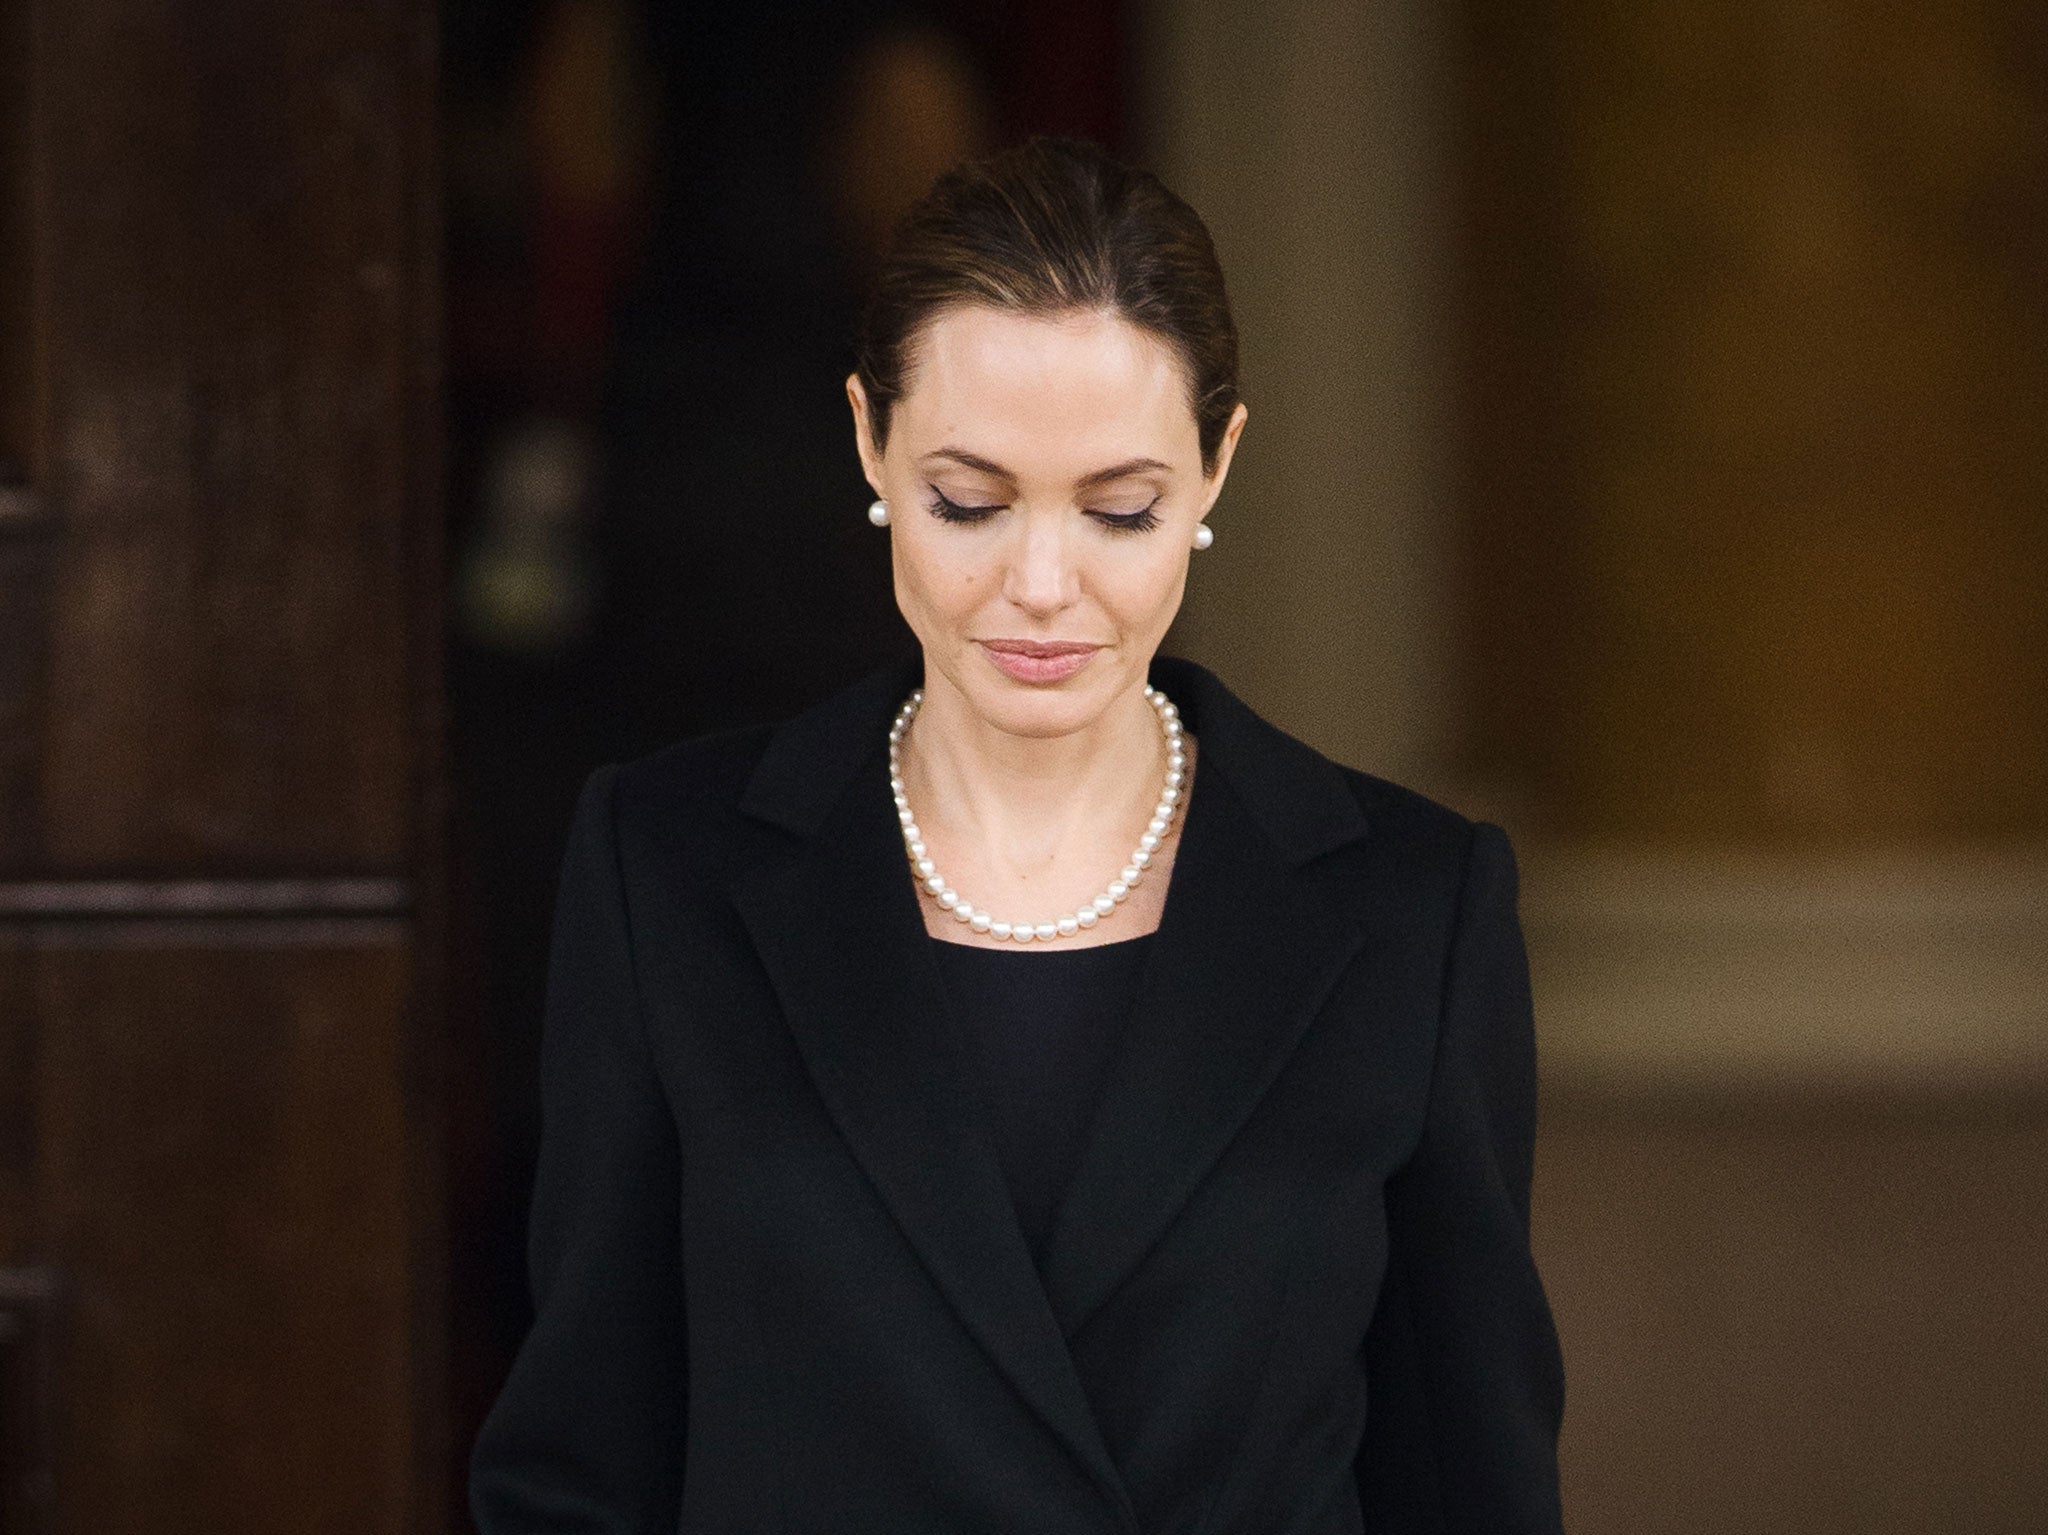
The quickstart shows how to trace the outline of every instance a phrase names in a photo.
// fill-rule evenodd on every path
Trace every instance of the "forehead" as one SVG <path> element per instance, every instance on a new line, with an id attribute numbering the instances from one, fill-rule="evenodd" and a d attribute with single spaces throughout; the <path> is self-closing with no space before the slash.
<path id="1" fill-rule="evenodd" d="M 1168 459 L 1199 454 L 1197 435 L 1184 366 L 1169 343 L 1119 317 L 1088 310 L 1044 317 L 973 305 L 944 311 L 923 327 L 903 394 L 892 413 L 892 431 L 906 431 L 914 453 L 943 445 L 967 447 L 1006 464 L 1021 455 L 1090 461 L 1145 455 Z"/>

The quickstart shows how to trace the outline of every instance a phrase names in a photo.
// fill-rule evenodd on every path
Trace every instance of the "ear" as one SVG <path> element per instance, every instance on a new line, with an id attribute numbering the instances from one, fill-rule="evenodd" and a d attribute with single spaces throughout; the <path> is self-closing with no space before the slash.
<path id="1" fill-rule="evenodd" d="M 846 389 L 854 419 L 857 449 L 867 481 L 878 497 L 886 495 L 882 481 L 880 454 L 875 445 L 867 397 L 856 372 L 846 378 Z"/>
<path id="2" fill-rule="evenodd" d="M 1235 408 L 1218 445 L 1214 470 L 1208 477 L 1200 516 L 1206 517 L 1219 495 L 1227 475 L 1237 443 L 1248 416 L 1247 406 L 1241 400 Z"/>

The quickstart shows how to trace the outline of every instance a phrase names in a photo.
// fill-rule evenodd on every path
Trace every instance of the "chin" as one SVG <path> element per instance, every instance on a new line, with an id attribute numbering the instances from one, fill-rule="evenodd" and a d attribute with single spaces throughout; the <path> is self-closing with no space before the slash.
<path id="1" fill-rule="evenodd" d="M 1049 739 L 1070 734 L 1090 724 L 1099 711 L 1075 699 L 1052 699 L 1039 698 L 1011 702 L 1008 708 L 991 716 L 1011 734 L 1025 737 Z"/>
<path id="2" fill-rule="evenodd" d="M 979 713 L 1009 733 L 1025 737 L 1048 738 L 1069 734 L 1089 726 L 1103 713 L 1117 689 L 1102 677 L 1077 677 L 1065 685 L 1039 686 L 1015 682 L 998 673 L 968 695 Z"/>

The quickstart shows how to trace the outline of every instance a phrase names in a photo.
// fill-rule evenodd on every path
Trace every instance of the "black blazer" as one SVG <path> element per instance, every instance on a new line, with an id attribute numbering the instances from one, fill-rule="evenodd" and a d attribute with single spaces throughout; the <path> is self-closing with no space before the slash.
<path id="1" fill-rule="evenodd" d="M 1510 849 L 1502 832 L 1324 758 L 1260 719 L 1202 668 L 1161 658 L 1152 670 L 1200 741 L 1199 771 L 1141 997 L 1039 1270 L 1028 1251 L 951 1029 L 886 783 L 885 730 L 917 671 L 884 671 L 782 727 L 688 743 L 591 777 L 577 812 L 558 902 L 543 1058 L 544 1131 L 529 1254 L 538 1317 L 474 1452 L 472 1502 L 485 1535 L 554 1531 L 920 1535 L 1558 1531 L 1555 1459 L 1562 1367 L 1527 1237 L 1534 1103 L 1533 1032 Z"/>

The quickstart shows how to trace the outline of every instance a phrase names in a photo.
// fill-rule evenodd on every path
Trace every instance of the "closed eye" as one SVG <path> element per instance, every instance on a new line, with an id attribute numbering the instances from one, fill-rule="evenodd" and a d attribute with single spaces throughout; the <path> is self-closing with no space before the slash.
<path id="1" fill-rule="evenodd" d="M 1112 513 L 1092 510 L 1086 513 L 1112 533 L 1131 534 L 1147 532 L 1158 526 L 1159 520 L 1155 510 L 1158 498 L 1143 508 L 1129 513 Z"/>
<path id="2" fill-rule="evenodd" d="M 1001 505 L 964 505 L 953 501 L 935 487 L 931 487 L 934 499 L 930 508 L 933 514 L 943 520 L 956 523 L 973 524 L 985 521 L 995 513 L 1005 508 Z"/>
<path id="3" fill-rule="evenodd" d="M 952 524 L 979 525 L 1006 508 L 1006 504 L 965 504 L 954 501 L 934 485 L 930 487 L 933 498 L 930 508 L 933 515 Z M 1124 514 L 1085 509 L 1084 514 L 1113 534 L 1137 534 L 1157 528 L 1159 521 L 1155 509 L 1158 499 L 1155 495 L 1154 501 L 1135 511 Z"/>

